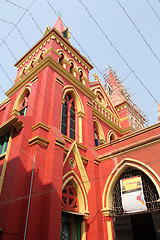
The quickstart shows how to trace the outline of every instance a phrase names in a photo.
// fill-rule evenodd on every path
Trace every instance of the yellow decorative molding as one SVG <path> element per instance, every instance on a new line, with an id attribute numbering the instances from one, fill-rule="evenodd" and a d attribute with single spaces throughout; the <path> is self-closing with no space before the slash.
<path id="1" fill-rule="evenodd" d="M 49 66 L 59 73 L 62 77 L 65 77 L 67 81 L 68 81 L 82 92 L 91 99 L 95 99 L 96 96 L 95 95 L 92 91 L 79 81 L 77 81 L 77 79 L 65 69 L 55 60 L 50 56 L 48 54 L 40 63 L 36 65 L 34 69 L 33 69 L 25 75 L 9 89 L 6 93 L 7 96 L 10 97 L 27 83 L 41 71 L 48 66 Z"/>
<path id="2" fill-rule="evenodd" d="M 123 130 L 123 135 L 131 132 L 131 126 L 128 127 L 124 129 Z"/>
<path id="3" fill-rule="evenodd" d="M 82 240 L 86 240 L 86 225 L 85 221 L 81 221 L 81 238 Z"/>
<path id="4" fill-rule="evenodd" d="M 87 104 L 89 106 L 92 108 L 93 105 L 94 104 L 88 101 Z"/>
<path id="5" fill-rule="evenodd" d="M 89 159 L 81 155 L 80 155 L 84 164 L 87 164 L 89 160 Z M 66 153 L 68 153 L 70 149 L 67 148 L 63 146 L 64 150 L 64 153 L 68 154 Z M 57 145 L 58 145 L 58 144 L 57 143 Z"/>
<path id="6" fill-rule="evenodd" d="M 56 79 L 56 83 L 57 82 L 61 85 L 63 86 L 64 82 L 63 80 L 57 77 Z"/>
<path id="7" fill-rule="evenodd" d="M 100 161 L 102 161 L 115 157 L 119 155 L 122 155 L 129 152 L 134 151 L 138 149 L 143 148 L 156 143 L 160 142 L 160 135 L 154 135 L 156 136 L 146 139 L 142 140 L 138 142 L 136 142 L 132 144 L 128 145 L 124 147 L 122 147 L 111 152 L 111 153 L 101 156 L 99 156 Z M 114 144 L 116 143 L 115 141 Z"/>
<path id="8" fill-rule="evenodd" d="M 77 112 L 77 116 L 79 117 L 83 117 L 84 118 L 85 117 L 85 113 L 82 112 L 82 111 L 78 111 L 80 112 Z"/>
<path id="9" fill-rule="evenodd" d="M 71 171 L 66 173 L 63 177 L 63 181 L 62 190 L 69 181 L 73 184 L 76 189 L 77 197 L 78 197 L 79 207 L 79 212 L 83 214 L 87 214 L 88 215 L 89 213 L 88 208 L 88 204 L 87 195 L 85 189 L 85 185 L 83 181 L 81 181 L 81 180 L 77 174 L 72 170 Z"/>
<path id="10" fill-rule="evenodd" d="M 103 214 L 105 217 L 110 216 L 112 216 L 113 211 L 114 210 L 110 208 L 106 209 L 108 208 L 103 208 L 102 210 Z"/>
<path id="11" fill-rule="evenodd" d="M 87 164 L 89 160 L 87 160 L 89 159 L 81 155 L 82 160 L 84 164 Z"/>
<path id="12" fill-rule="evenodd" d="M 128 116 L 125 117 L 121 119 L 120 118 L 120 122 L 122 122 L 128 120 Z"/>
<path id="13" fill-rule="evenodd" d="M 155 129 L 160 127 L 160 122 L 159 122 L 155 124 L 143 129 L 137 131 L 132 133 L 129 133 L 129 134 L 116 139 L 116 140 L 109 142 L 111 143 L 107 143 L 104 145 L 100 145 L 99 144 L 98 149 L 100 149 L 112 144 L 115 144 L 122 141 L 135 137 L 139 135 Z"/>
<path id="14" fill-rule="evenodd" d="M 124 158 L 112 171 L 109 176 L 105 184 L 102 196 L 102 202 L 103 210 L 110 209 L 112 209 L 112 205 L 113 203 L 112 199 L 113 197 L 113 193 L 114 187 L 117 181 L 120 176 L 125 170 L 126 168 L 131 167 L 136 168 L 140 170 L 145 173 L 154 184 L 156 188 L 159 195 L 160 195 L 160 190 L 159 185 L 160 179 L 158 174 L 146 164 L 137 160 L 129 158 Z"/>
<path id="15" fill-rule="evenodd" d="M 11 115 L 16 115 L 20 112 L 16 109 L 13 109 L 11 112 Z"/>
<path id="16" fill-rule="evenodd" d="M 5 155 L 4 164 L 3 162 L 2 172 L 0 178 L 0 194 L 1 194 L 3 183 L 5 175 L 6 167 L 7 167 L 7 163 L 8 159 L 11 146 L 11 144 L 13 136 L 13 130 L 11 130 L 11 132 L 8 143 L 7 149 Z M 2 158 L 2 155 L 1 156 Z"/>
<path id="17" fill-rule="evenodd" d="M 66 162 L 69 157 L 71 152 L 73 151 L 76 162 L 81 176 L 83 184 L 84 184 L 87 194 L 88 193 L 90 188 L 90 184 L 86 171 L 84 167 L 83 162 L 80 155 L 76 142 L 74 141 L 72 144 L 70 149 L 63 163 L 63 167 L 64 166 Z"/>
<path id="18" fill-rule="evenodd" d="M 47 125 L 41 122 L 38 123 L 33 126 L 32 127 L 33 132 L 34 131 L 39 128 L 41 128 L 47 131 L 49 131 L 50 127 Z"/>
<path id="19" fill-rule="evenodd" d="M 93 67 L 85 57 L 81 55 L 79 51 L 75 48 L 73 48 L 69 41 L 61 36 L 58 30 L 54 28 L 52 28 L 47 35 L 43 37 L 27 52 L 15 65 L 17 67 L 18 67 L 22 64 L 26 62 L 31 55 L 34 56 L 36 52 L 37 51 L 41 48 L 43 48 L 45 44 L 51 40 L 55 40 L 56 38 L 57 43 L 60 42 L 62 48 L 63 47 L 69 52 L 67 53 L 72 53 L 72 57 L 73 55 L 77 61 L 78 58 L 79 62 L 80 62 L 85 65 L 85 67 L 91 70 Z"/>
<path id="20" fill-rule="evenodd" d="M 62 104 L 64 104 L 66 100 L 63 98 L 62 99 Z"/>
<path id="21" fill-rule="evenodd" d="M 100 144 L 104 144 L 108 142 L 104 139 L 100 139 L 99 142 Z"/>
<path id="22" fill-rule="evenodd" d="M 32 139 L 28 140 L 30 145 L 31 146 L 37 144 L 41 145 L 47 148 L 48 144 L 49 144 L 49 140 L 46 139 L 42 137 L 37 135 L 38 136 L 33 137 Z"/>
<path id="23" fill-rule="evenodd" d="M 37 81 L 38 81 L 38 76 L 34 77 L 31 81 L 32 85 L 33 84 Z"/>
<path id="24" fill-rule="evenodd" d="M 75 141 L 76 140 L 74 140 L 70 138 L 65 135 L 63 135 L 64 139 L 69 142 L 72 143 Z M 87 151 L 87 147 L 86 147 L 83 145 L 77 142 L 76 141 L 77 146 L 82 149 L 86 151 Z"/>
<path id="25" fill-rule="evenodd" d="M 65 142 L 59 139 L 56 139 L 55 142 L 55 144 L 63 148 L 64 148 Z"/>
<path id="26" fill-rule="evenodd" d="M 97 129 L 99 136 L 99 140 L 103 141 L 105 139 L 105 135 L 102 127 L 100 123 L 96 117 L 94 115 L 93 120 L 94 124 Z"/>
<path id="27" fill-rule="evenodd" d="M 0 105 L 0 107 L 4 105 L 5 103 L 8 104 L 10 103 L 11 99 L 10 98 L 6 98 Z"/>
<path id="28" fill-rule="evenodd" d="M 94 162 L 95 164 L 99 165 L 100 162 L 99 159 L 95 159 Z"/>
<path id="29" fill-rule="evenodd" d="M 23 123 L 20 121 L 19 120 L 17 117 L 13 116 L 12 117 L 2 124 L 0 126 L 0 135 L 4 134 L 6 132 L 12 128 L 16 128 L 18 130 L 23 127 Z"/>
<path id="30" fill-rule="evenodd" d="M 113 240 L 112 227 L 111 221 L 107 221 L 107 228 L 108 236 L 108 240 Z"/>
<path id="31" fill-rule="evenodd" d="M 94 107 L 93 110 L 93 115 L 97 117 L 99 119 L 104 122 L 113 129 L 117 132 L 122 135 L 123 131 L 122 130 L 118 125 L 114 124 L 111 120 L 106 117 L 100 112 L 96 109 Z"/>

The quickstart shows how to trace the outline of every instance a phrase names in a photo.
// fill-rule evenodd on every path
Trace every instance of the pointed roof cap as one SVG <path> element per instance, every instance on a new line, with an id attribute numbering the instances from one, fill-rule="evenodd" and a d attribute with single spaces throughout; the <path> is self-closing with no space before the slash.
<path id="1" fill-rule="evenodd" d="M 55 27 L 61 34 L 62 35 L 63 35 L 64 27 L 60 16 L 59 16 L 56 22 L 53 27 Z"/>

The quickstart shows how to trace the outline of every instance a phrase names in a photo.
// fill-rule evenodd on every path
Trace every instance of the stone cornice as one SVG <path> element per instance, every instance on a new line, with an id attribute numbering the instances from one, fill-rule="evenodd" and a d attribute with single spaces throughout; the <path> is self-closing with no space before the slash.
<path id="1" fill-rule="evenodd" d="M 0 105 L 0 107 L 4 105 L 5 103 L 6 105 L 10 103 L 11 99 L 9 98 L 5 99 Z"/>
<path id="2" fill-rule="evenodd" d="M 40 39 L 23 57 L 17 62 L 16 62 L 15 66 L 17 67 L 21 66 L 19 65 L 24 63 L 22 62 L 26 62 L 29 57 L 30 56 L 34 54 L 37 50 L 43 47 L 46 43 L 47 41 L 48 43 L 50 39 L 56 39 L 57 43 L 60 42 L 61 46 L 62 46 L 69 52 L 67 53 L 72 53 L 72 54 L 75 58 L 77 60 L 80 62 L 82 62 L 82 66 L 85 65 L 90 71 L 93 67 L 85 57 L 81 55 L 77 49 L 72 46 L 68 40 L 62 37 L 58 31 L 54 28 L 52 28 L 48 34 Z"/>
<path id="3" fill-rule="evenodd" d="M 64 148 L 65 142 L 59 139 L 56 139 L 55 141 L 55 145 L 59 146 L 63 148 Z"/>
<path id="4" fill-rule="evenodd" d="M 107 146 L 110 145 L 115 144 L 119 142 L 124 141 L 131 138 L 135 137 L 141 134 L 143 134 L 149 131 L 151 131 L 157 128 L 160 128 L 160 122 L 157 123 L 148 127 L 135 132 L 129 134 L 121 137 L 117 139 L 112 141 L 109 143 L 104 144 L 103 146 L 101 145 L 97 148 L 102 148 Z"/>
<path id="5" fill-rule="evenodd" d="M 46 139 L 42 137 L 37 135 L 38 136 L 33 137 L 33 138 L 28 140 L 28 141 L 30 145 L 31 146 L 37 144 L 43 146 L 47 148 L 48 144 L 49 144 L 49 140 Z"/>
<path id="6" fill-rule="evenodd" d="M 63 86 L 64 82 L 63 80 L 57 77 L 56 79 L 56 83 L 57 82 L 61 85 Z"/>
<path id="7" fill-rule="evenodd" d="M 33 126 L 32 127 L 33 132 L 34 131 L 39 128 L 41 128 L 47 131 L 49 131 L 50 127 L 47 125 L 41 122 L 38 123 Z"/>
<path id="8" fill-rule="evenodd" d="M 9 98 L 11 96 L 28 82 L 33 78 L 42 70 L 46 67 L 49 66 L 53 68 L 55 70 L 61 75 L 65 78 L 72 84 L 86 95 L 91 99 L 95 99 L 96 96 L 95 95 L 91 90 L 84 85 L 76 78 L 64 68 L 55 60 L 50 56 L 48 54 L 45 58 L 25 75 L 13 86 L 6 92 L 6 94 Z"/>
<path id="9" fill-rule="evenodd" d="M 74 140 L 70 138 L 65 135 L 63 135 L 64 139 L 70 143 L 72 143 L 76 140 Z M 82 149 L 86 151 L 87 149 L 88 148 L 83 145 L 77 142 L 76 142 L 77 146 Z"/>
<path id="10" fill-rule="evenodd" d="M 160 142 L 160 134 L 155 136 L 154 136 L 134 143 L 118 149 L 114 150 L 111 152 L 102 156 L 99 156 L 100 161 L 102 161 L 115 157 L 119 155 L 122 155 L 129 152 L 134 151 L 138 149 L 146 147 L 152 144 L 154 144 Z"/>
<path id="11" fill-rule="evenodd" d="M 12 116 L 12 117 L 2 124 L 0 126 L 0 135 L 1 135 L 8 131 L 12 128 L 16 128 L 18 130 L 23 127 L 23 123 L 20 121 L 19 121 L 18 117 L 14 116 Z"/>

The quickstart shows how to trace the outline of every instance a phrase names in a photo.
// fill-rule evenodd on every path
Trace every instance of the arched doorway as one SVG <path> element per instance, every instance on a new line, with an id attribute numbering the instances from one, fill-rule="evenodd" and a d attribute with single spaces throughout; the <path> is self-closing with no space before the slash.
<path id="1" fill-rule="evenodd" d="M 138 240 L 142 239 L 149 240 L 149 239 L 156 240 L 160 239 L 160 213 L 159 209 L 160 205 L 159 201 L 159 196 L 156 187 L 150 179 L 145 173 L 138 169 L 133 167 L 128 167 L 122 173 L 119 177 L 115 185 L 113 192 L 113 199 L 112 203 L 113 215 L 114 237 L 115 240 Z M 141 176 L 143 188 L 144 197 L 147 209 L 146 211 L 131 213 L 125 213 L 123 209 L 122 202 L 120 184 L 120 180 L 122 179 L 134 177 L 135 176 Z"/>

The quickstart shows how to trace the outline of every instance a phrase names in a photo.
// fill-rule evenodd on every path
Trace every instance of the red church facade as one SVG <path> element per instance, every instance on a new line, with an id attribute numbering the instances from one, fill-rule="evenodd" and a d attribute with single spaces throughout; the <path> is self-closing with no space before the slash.
<path id="1" fill-rule="evenodd" d="M 144 128 L 145 117 L 128 98 L 126 90 L 110 68 L 107 89 L 105 90 L 99 80 L 98 75 L 94 74 L 95 82 L 89 82 L 89 71 L 94 68 L 83 55 L 68 42 L 69 30 L 64 28 L 59 17 L 53 28 L 47 27 L 42 39 L 25 54 L 15 65 L 17 69 L 17 75 L 14 86 L 6 92 L 7 99 L 0 106 L 0 239 L 6 240 L 15 239 L 38 240 L 42 239 L 65 240 L 109 240 L 118 239 L 160 239 L 159 227 L 160 223 L 159 205 L 160 183 L 160 123 Z M 120 187 L 120 180 L 141 176 L 146 210 L 125 213 L 122 201 L 122 193 Z"/>

